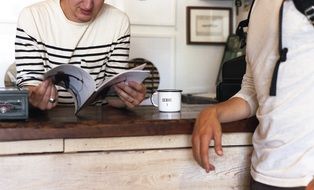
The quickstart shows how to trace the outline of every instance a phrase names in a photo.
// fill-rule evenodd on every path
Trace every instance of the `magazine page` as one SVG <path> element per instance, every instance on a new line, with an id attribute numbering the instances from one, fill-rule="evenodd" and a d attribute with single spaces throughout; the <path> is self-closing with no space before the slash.
<path id="1" fill-rule="evenodd" d="M 108 95 L 112 95 L 116 93 L 115 92 L 113 88 L 110 87 L 113 86 L 118 83 L 123 82 L 132 81 L 140 83 L 146 78 L 150 75 L 149 71 L 144 71 L 143 69 L 145 68 L 146 64 L 147 63 L 145 63 L 138 66 L 125 71 L 118 74 L 113 77 L 106 80 L 96 89 L 96 91 L 94 99 L 96 100 L 100 97 L 104 97 Z M 148 72 L 148 76 L 145 75 L 147 74 L 144 74 Z M 129 74 L 124 74 L 127 73 Z"/>
<path id="2" fill-rule="evenodd" d="M 130 69 L 132 70 L 143 70 L 145 68 L 146 64 L 145 62 L 144 64 L 142 64 L 133 68 Z"/>
<path id="3" fill-rule="evenodd" d="M 121 82 L 135 81 L 134 82 L 140 83 L 146 78 L 149 76 L 150 72 L 145 70 L 128 70 L 128 71 L 118 74 L 112 78 L 111 78 L 107 80 L 100 86 L 96 89 L 96 93 L 99 93 L 103 91 L 107 91 L 108 94 L 114 90 L 109 88 Z"/>
<path id="4" fill-rule="evenodd" d="M 144 70 L 140 70 L 130 69 L 116 75 L 109 79 L 104 81 L 102 85 L 98 87 L 93 95 L 87 100 L 85 104 L 88 105 L 99 99 L 102 99 L 110 94 L 111 94 L 115 93 L 113 88 L 110 88 L 113 86 L 121 82 L 125 82 L 132 81 L 140 83 L 146 78 L 150 75 L 150 71 Z"/>
<path id="5" fill-rule="evenodd" d="M 55 85 L 58 85 L 63 87 L 69 91 L 73 96 L 75 100 L 75 112 L 80 109 L 80 108 L 93 93 L 95 91 L 96 87 L 95 83 L 92 77 L 87 72 L 80 68 L 73 65 L 65 64 L 54 68 L 49 71 L 45 74 L 44 78 L 49 78 L 51 77 Z"/>

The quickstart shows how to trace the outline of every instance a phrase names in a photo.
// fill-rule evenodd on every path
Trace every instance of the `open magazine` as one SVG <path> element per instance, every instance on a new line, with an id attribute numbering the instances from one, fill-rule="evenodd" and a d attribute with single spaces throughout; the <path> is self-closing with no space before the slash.
<path id="1" fill-rule="evenodd" d="M 113 88 L 110 88 L 114 85 L 121 82 L 134 81 L 140 83 L 146 78 L 150 75 L 150 71 L 144 70 L 145 64 L 141 65 L 125 71 L 114 76 L 108 79 L 103 81 L 101 85 L 97 88 L 94 80 L 89 73 L 80 68 L 73 65 L 68 64 L 64 64 L 50 70 L 45 74 L 44 78 L 51 78 L 55 85 L 61 86 L 68 90 L 72 95 L 74 99 L 75 107 L 75 115 L 84 107 L 91 104 L 99 99 L 103 99 L 107 96 L 115 93 Z"/>

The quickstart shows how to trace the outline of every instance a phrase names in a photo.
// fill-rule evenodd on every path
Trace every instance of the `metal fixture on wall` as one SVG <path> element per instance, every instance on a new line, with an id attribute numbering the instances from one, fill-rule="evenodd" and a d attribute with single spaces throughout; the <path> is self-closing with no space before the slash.
<path id="1" fill-rule="evenodd" d="M 234 0 L 234 3 L 236 15 L 236 22 L 237 24 L 241 21 L 245 19 L 246 19 L 248 13 L 251 6 L 253 0 Z"/>
<path id="2" fill-rule="evenodd" d="M 240 14 L 239 13 L 239 7 L 243 6 L 242 5 L 242 1 L 240 0 L 235 0 L 236 11 L 236 15 Z"/>

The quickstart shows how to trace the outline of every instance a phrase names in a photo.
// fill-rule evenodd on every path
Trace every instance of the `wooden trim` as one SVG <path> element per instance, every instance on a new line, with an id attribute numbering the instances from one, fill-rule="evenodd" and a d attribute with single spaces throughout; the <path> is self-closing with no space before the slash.
<path id="1" fill-rule="evenodd" d="M 209 105 L 183 105 L 178 118 L 169 119 L 164 117 L 154 106 L 141 106 L 131 110 L 115 109 L 108 107 L 94 107 L 96 106 L 87 107 L 78 117 L 74 116 L 74 107 L 58 107 L 50 111 L 45 112 L 31 113 L 28 121 L 0 122 L 0 141 L 36 140 L 45 139 L 58 139 L 81 138 L 98 138 L 148 136 L 179 135 L 188 135 L 192 134 L 196 117 L 202 108 Z M 253 118 L 227 123 L 222 123 L 222 131 L 226 133 L 237 132 L 253 132 L 257 126 L 258 122 L 256 118 L 252 117 Z"/>
<path id="2" fill-rule="evenodd" d="M 36 153 L 52 153 L 63 152 L 64 142 L 63 144 L 63 139 L 54 139 L 52 140 L 38 140 L 20 141 L 4 142 L 0 142 L 0 155 L 25 154 Z"/>
<path id="3" fill-rule="evenodd" d="M 90 138 L 82 139 L 65 139 L 65 152 L 78 152 L 101 151 L 116 151 L 139 150 L 164 149 L 177 148 L 191 148 L 191 135 L 167 135 L 163 136 L 155 136 L 137 137 L 103 138 L 98 138 L 88 139 Z M 223 134 L 222 141 L 222 146 L 248 146 L 252 145 L 252 133 L 226 133 L 228 134 Z M 210 145 L 213 146 L 213 144 Z"/>

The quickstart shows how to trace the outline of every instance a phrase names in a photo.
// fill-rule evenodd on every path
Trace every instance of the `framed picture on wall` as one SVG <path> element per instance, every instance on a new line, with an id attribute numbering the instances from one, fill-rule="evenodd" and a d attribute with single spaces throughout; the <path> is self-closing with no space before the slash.
<path id="1" fill-rule="evenodd" d="M 187 44 L 225 44 L 229 35 L 231 34 L 232 30 L 232 8 L 212 7 L 195 7 L 191 6 L 187 8 Z"/>

